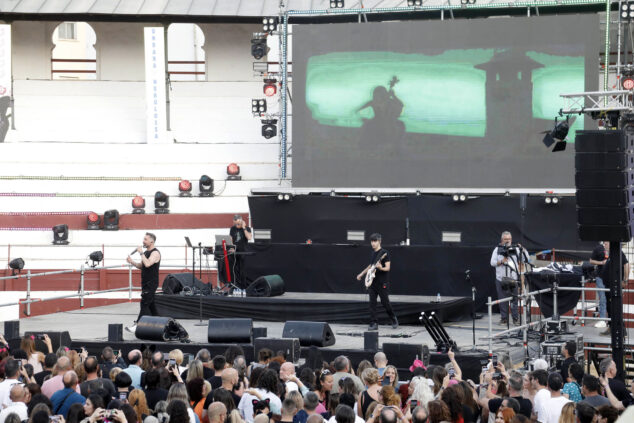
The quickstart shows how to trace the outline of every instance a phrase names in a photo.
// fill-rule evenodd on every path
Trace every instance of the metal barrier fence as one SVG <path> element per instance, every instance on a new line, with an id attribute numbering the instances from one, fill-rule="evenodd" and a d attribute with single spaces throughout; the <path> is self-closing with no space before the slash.
<path id="1" fill-rule="evenodd" d="M 0 277 L 0 281 L 19 279 L 26 279 L 26 299 L 21 301 L 5 303 L 0 304 L 1 307 L 26 305 L 25 315 L 31 316 L 31 305 L 32 303 L 79 297 L 80 304 L 80 308 L 84 308 L 84 298 L 88 296 L 112 292 L 128 291 L 128 300 L 132 300 L 132 292 L 141 290 L 141 288 L 133 286 L 132 276 L 134 267 L 131 265 L 125 265 L 93 267 L 83 265 L 78 269 L 73 269 L 38 273 L 32 274 L 30 270 L 27 270 L 26 274 L 22 274 L 3 277 Z M 41 277 L 64 274 L 72 274 L 79 273 L 79 288 L 77 293 L 44 298 L 31 298 L 31 280 L 36 277 Z M 126 287 L 108 289 L 104 290 L 90 291 L 85 291 L 85 276 L 86 272 L 113 269 L 123 269 L 128 268 L 128 286 Z M 176 268 L 191 271 L 191 268 L 186 265 L 161 265 L 162 268 Z"/>

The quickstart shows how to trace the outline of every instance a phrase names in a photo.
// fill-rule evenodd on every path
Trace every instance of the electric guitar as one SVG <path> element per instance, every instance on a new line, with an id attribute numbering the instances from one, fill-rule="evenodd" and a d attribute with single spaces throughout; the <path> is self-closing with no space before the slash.
<path id="1" fill-rule="evenodd" d="M 376 274 L 376 267 L 380 262 L 382 260 L 387 256 L 387 253 L 384 253 L 377 261 L 375 264 L 371 265 L 367 272 L 365 276 L 365 287 L 368 288 L 371 286 Z"/>

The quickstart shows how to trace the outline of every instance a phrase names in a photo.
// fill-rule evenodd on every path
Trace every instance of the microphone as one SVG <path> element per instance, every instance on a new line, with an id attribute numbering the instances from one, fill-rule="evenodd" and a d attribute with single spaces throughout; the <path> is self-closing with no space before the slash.
<path id="1" fill-rule="evenodd" d="M 131 256 L 139 251 L 135 248 L 130 254 L 130 256 Z"/>

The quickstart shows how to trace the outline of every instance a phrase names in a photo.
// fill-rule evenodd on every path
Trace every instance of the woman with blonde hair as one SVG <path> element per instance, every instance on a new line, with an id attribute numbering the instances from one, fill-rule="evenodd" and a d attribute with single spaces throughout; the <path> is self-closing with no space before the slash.
<path id="1" fill-rule="evenodd" d="M 379 392 L 381 388 L 379 384 L 379 379 L 380 379 L 378 370 L 374 368 L 366 368 L 361 375 L 361 379 L 366 388 L 359 397 L 357 408 L 357 413 L 361 418 L 365 418 L 369 407 L 374 402 L 379 401 Z"/>
<path id="2" fill-rule="evenodd" d="M 395 366 L 391 365 L 387 365 L 385 369 L 383 376 L 383 381 L 387 378 L 390 382 L 383 382 L 383 386 L 391 386 L 396 390 L 398 385 L 399 375 L 398 377 L 398 372 Z"/>
<path id="3" fill-rule="evenodd" d="M 188 371 L 187 372 L 186 383 L 192 380 L 197 378 L 205 380 L 204 377 L 203 363 L 197 359 L 192 361 L 189 365 Z"/>
<path id="4" fill-rule="evenodd" d="M 181 374 L 186 370 L 186 368 L 181 366 L 184 360 L 184 357 L 183 352 L 179 349 L 174 349 L 169 352 L 168 357 L 170 359 L 174 359 L 178 368 L 178 373 Z"/>
<path id="5" fill-rule="evenodd" d="M 427 405 L 430 401 L 434 400 L 434 394 L 430 386 L 429 380 L 421 376 L 414 376 L 410 382 L 409 387 L 410 396 L 407 402 L 407 406 L 413 402 L 411 401 L 416 401 L 417 406 L 423 406 L 427 411 Z"/>
<path id="6" fill-rule="evenodd" d="M 150 415 L 151 413 L 147 404 L 146 394 L 141 389 L 135 389 L 130 392 L 128 398 L 128 402 L 132 407 L 136 413 L 138 422 L 142 422 L 146 416 Z"/>
<path id="7" fill-rule="evenodd" d="M 112 382 L 114 383 L 115 380 L 117 375 L 123 371 L 123 369 L 119 367 L 113 367 L 110 371 L 108 375 Z"/>
<path id="8" fill-rule="evenodd" d="M 576 404 L 573 402 L 568 402 L 563 406 L 559 419 L 558 423 L 576 423 L 575 408 Z"/>
<path id="9" fill-rule="evenodd" d="M 27 362 L 33 366 L 33 373 L 35 374 L 43 371 L 44 354 L 36 350 L 35 345 L 35 338 L 33 335 L 25 336 L 21 340 L 20 344 L 20 348 L 26 352 L 28 358 Z M 50 338 L 45 333 L 43 336 L 43 341 L 47 347 L 49 353 L 53 352 L 52 344 Z"/>

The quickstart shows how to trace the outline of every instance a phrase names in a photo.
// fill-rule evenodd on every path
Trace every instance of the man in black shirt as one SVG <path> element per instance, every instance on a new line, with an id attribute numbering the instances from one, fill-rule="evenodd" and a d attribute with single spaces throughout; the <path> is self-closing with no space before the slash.
<path id="1" fill-rule="evenodd" d="M 233 225 L 230 229 L 230 233 L 236 253 L 234 258 L 235 262 L 232 271 L 232 280 L 237 287 L 241 289 L 246 289 L 247 285 L 246 280 L 246 272 L 244 255 L 238 254 L 246 251 L 247 247 L 248 241 L 252 239 L 252 233 L 251 228 L 246 225 L 241 216 L 236 214 L 233 219 Z"/>
<path id="2" fill-rule="evenodd" d="M 613 257 L 608 257 L 601 270 L 601 277 L 606 288 L 611 289 L 611 282 L 609 277 L 613 261 Z M 623 267 L 622 282 L 621 280 L 622 286 L 624 289 L 629 278 L 630 265 L 627 258 L 621 249 L 621 259 L 620 261 Z M 608 317 L 611 317 L 611 297 L 610 292 L 607 292 L 606 298 L 607 312 Z M 610 247 L 610 243 L 606 241 L 604 244 L 606 255 L 609 255 Z M 611 332 L 609 326 L 606 330 L 600 333 L 602 335 L 609 335 Z"/>
<path id="3" fill-rule="evenodd" d="M 392 328 L 398 328 L 398 320 L 391 306 L 388 295 L 389 285 L 389 275 L 391 263 L 388 251 L 381 247 L 381 234 L 375 233 L 370 236 L 371 246 L 373 250 L 370 256 L 370 263 L 362 272 L 357 275 L 357 280 L 361 280 L 372 267 L 376 265 L 376 273 L 371 285 L 368 289 L 370 300 L 370 321 L 369 330 L 378 330 L 378 321 L 376 313 L 377 295 L 391 320 Z"/>
<path id="4" fill-rule="evenodd" d="M 44 369 L 40 372 L 33 375 L 33 377 L 38 385 L 41 387 L 47 377 L 47 376 L 51 375 L 52 371 L 54 367 L 57 362 L 57 355 L 53 353 L 49 353 L 45 356 L 44 365 Z"/>
<path id="5" fill-rule="evenodd" d="M 565 382 L 568 377 L 568 369 L 571 364 L 576 362 L 574 357 L 576 353 L 577 346 L 575 340 L 568 340 L 565 344 L 562 350 L 562 353 L 564 357 L 564 360 L 561 367 L 561 372 L 562 378 Z"/>
<path id="6" fill-rule="evenodd" d="M 136 325 L 142 316 L 147 315 L 156 316 L 158 313 L 154 302 L 155 294 L 159 284 L 159 272 L 161 257 L 159 250 L 155 248 L 156 236 L 149 232 L 145 234 L 143 241 L 143 247 L 138 247 L 137 251 L 141 256 L 141 261 L 137 263 L 132 259 L 130 255 L 126 258 L 128 263 L 141 270 L 141 299 L 139 316 L 136 322 L 131 326 L 125 329 L 133 333 L 136 331 Z M 142 249 L 145 248 L 145 253 Z"/>
<path id="7" fill-rule="evenodd" d="M 610 356 L 601 361 L 599 366 L 600 376 L 604 377 L 608 380 L 609 388 L 617 399 L 622 402 L 623 408 L 626 408 L 634 403 L 634 399 L 631 394 L 627 389 L 623 381 L 615 378 L 617 375 L 617 369 L 615 363 Z"/>
<path id="8" fill-rule="evenodd" d="M 596 267 L 596 272 L 595 281 L 597 288 L 606 288 L 603 279 L 603 266 L 606 264 L 608 256 L 603 242 L 600 242 L 593 250 L 589 262 Z M 606 292 L 602 291 L 598 291 L 597 294 L 599 301 L 599 317 L 603 318 L 607 318 L 607 313 Z M 595 324 L 595 327 L 606 327 L 606 321 L 600 321 Z"/>

